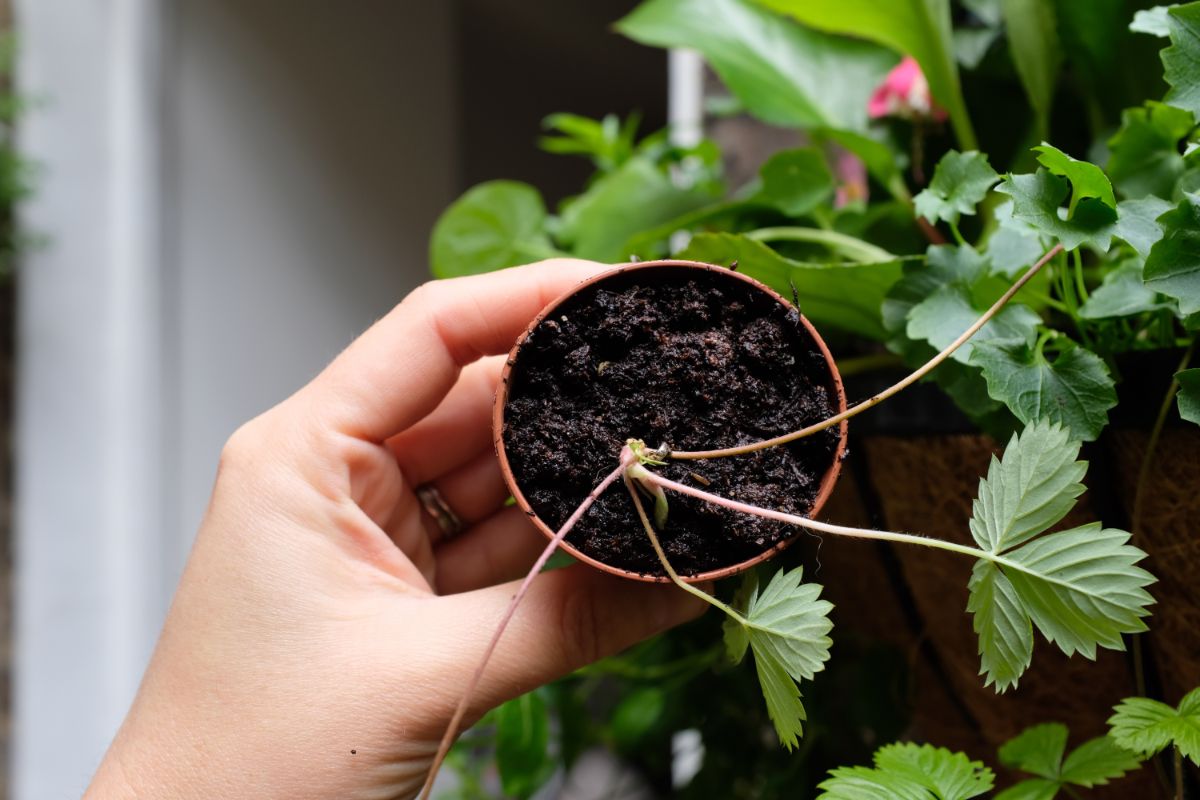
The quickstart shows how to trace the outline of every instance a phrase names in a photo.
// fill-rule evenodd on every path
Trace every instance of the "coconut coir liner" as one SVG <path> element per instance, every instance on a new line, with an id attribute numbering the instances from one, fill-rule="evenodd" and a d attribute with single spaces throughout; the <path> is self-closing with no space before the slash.
<path id="1" fill-rule="evenodd" d="M 638 437 L 654 448 L 664 442 L 676 450 L 710 449 L 754 442 L 817 422 L 833 414 L 835 393 L 827 362 L 795 311 L 748 283 L 719 271 L 667 267 L 627 271 L 581 289 L 532 330 L 519 350 L 511 374 L 502 437 L 514 478 L 534 512 L 552 529 L 557 529 L 606 473 L 611 472 L 624 441 Z M 808 513 L 836 451 L 838 436 L 834 428 L 789 445 L 740 457 L 668 464 L 654 468 L 667 477 L 740 501 L 797 514 Z M 742 562 L 794 535 L 794 527 L 735 512 L 686 496 L 671 495 L 669 517 L 660 537 L 670 562 L 681 574 L 695 574 Z M 643 574 L 663 574 L 626 491 L 619 483 L 604 494 L 569 534 L 568 541 L 582 552 L 607 564 Z"/>

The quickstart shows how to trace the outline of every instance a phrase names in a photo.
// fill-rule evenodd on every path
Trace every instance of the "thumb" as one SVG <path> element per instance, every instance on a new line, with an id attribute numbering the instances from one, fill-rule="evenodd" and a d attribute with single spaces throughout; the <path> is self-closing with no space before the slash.
<path id="1" fill-rule="evenodd" d="M 625 649 L 657 633 L 699 616 L 708 604 L 673 585 L 645 583 L 619 578 L 581 564 L 544 573 L 536 578 L 497 645 L 470 704 L 471 718 L 505 701 L 565 675 L 585 665 Z M 455 672 L 462 676 L 458 686 L 464 686 L 481 663 L 487 646 L 520 582 L 514 582 L 467 593 L 440 598 L 458 625 L 470 618 L 470 626 L 455 643 Z"/>

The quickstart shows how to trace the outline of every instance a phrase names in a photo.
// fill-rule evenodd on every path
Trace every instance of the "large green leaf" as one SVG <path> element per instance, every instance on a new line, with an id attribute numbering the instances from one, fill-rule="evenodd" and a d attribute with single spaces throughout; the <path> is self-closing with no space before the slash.
<path id="1" fill-rule="evenodd" d="M 647 158 L 638 156 L 630 159 L 617 169 L 594 182 L 585 193 L 571 200 L 562 210 L 556 233 L 559 242 L 577 257 L 605 262 L 626 261 L 631 254 L 624 251 L 624 244 L 635 234 L 711 203 L 715 198 L 711 187 L 703 185 L 688 187 L 679 187 L 665 171 Z"/>
<path id="2" fill-rule="evenodd" d="M 1173 744 L 1182 754 L 1195 763 L 1200 764 L 1200 687 L 1188 693 L 1176 708 L 1153 699 L 1138 697 L 1126 699 L 1114 708 L 1115 713 L 1109 720 L 1112 737 L 1121 745 L 1131 750 L 1149 756 Z"/>
<path id="3" fill-rule="evenodd" d="M 956 226 L 961 214 L 974 215 L 978 204 L 985 198 L 989 190 L 999 179 L 999 175 L 992 169 L 985 154 L 974 151 L 963 153 L 951 150 L 938 163 L 929 186 L 918 194 L 914 199 L 916 213 L 932 223 L 944 220 Z"/>
<path id="4" fill-rule="evenodd" d="M 1032 264 L 1049 249 L 1042 240 L 1036 228 L 1013 218 L 1013 201 L 1009 199 L 995 206 L 993 213 L 997 227 L 986 240 L 985 254 L 995 271 L 1008 277 L 1012 278 Z"/>
<path id="5" fill-rule="evenodd" d="M 1010 50 L 1019 77 L 1034 111 L 1038 137 L 1047 135 L 1049 116 L 1062 59 L 1053 0 L 1003 0 L 1002 5 Z"/>
<path id="6" fill-rule="evenodd" d="M 545 232 L 547 214 L 541 196 L 534 187 L 514 181 L 491 181 L 473 187 L 442 213 L 433 230 L 430 247 L 431 270 L 435 277 L 443 278 L 487 272 L 562 254 L 553 248 Z"/>
<path id="7" fill-rule="evenodd" d="M 907 335 L 910 339 L 927 341 L 939 351 L 948 346 L 978 319 L 986 308 L 978 307 L 969 289 L 963 285 L 951 284 L 939 288 L 913 308 L 908 316 Z M 1033 342 L 1040 318 L 1032 309 L 1020 303 L 1011 303 L 1006 306 L 969 340 L 957 349 L 951 357 L 963 364 L 971 363 L 974 351 L 983 343 L 1028 344 Z"/>
<path id="8" fill-rule="evenodd" d="M 1106 275 L 1101 286 L 1094 290 L 1079 311 L 1080 317 L 1087 319 L 1100 319 L 1135 315 L 1155 310 L 1172 308 L 1171 304 L 1163 301 L 1157 293 L 1144 284 L 1142 269 L 1137 263 L 1124 263 Z"/>
<path id="9" fill-rule="evenodd" d="M 1080 205 L 1092 201 L 1099 201 L 1094 213 L 1109 213 L 1114 220 L 1116 216 L 1116 202 L 1111 184 L 1108 178 L 1099 167 L 1089 162 L 1078 160 L 1049 144 L 1043 144 L 1033 148 L 1034 152 L 1038 153 L 1037 160 L 1053 174 L 1066 178 L 1070 183 L 1072 191 L 1066 217 L 1069 221 L 1075 217 Z"/>
<path id="10" fill-rule="evenodd" d="M 949 0 L 895 0 L 885 3 L 874 0 L 756 0 L 762 5 L 792 16 L 806 25 L 822 30 L 859 37 L 880 43 L 900 53 L 912 56 L 921 67 L 934 97 L 948 112 L 960 145 L 965 150 L 977 149 L 976 140 L 962 95 L 954 53 Z"/>
<path id="11" fill-rule="evenodd" d="M 999 749 L 1000 762 L 1010 768 L 1038 776 L 1014 786 L 997 796 L 997 800 L 1016 800 L 1020 798 L 1054 798 L 1066 784 L 1088 788 L 1105 784 L 1138 767 L 1140 760 L 1135 754 L 1121 747 L 1109 736 L 1097 737 L 1082 744 L 1063 760 L 1069 730 L 1060 723 L 1047 723 L 1028 728 Z"/>
<path id="12" fill-rule="evenodd" d="M 1178 405 L 1181 418 L 1200 425 L 1200 368 L 1194 368 L 1179 372 L 1175 376 L 1180 385 L 1178 396 Z"/>
<path id="13" fill-rule="evenodd" d="M 1106 170 L 1113 183 L 1127 197 L 1138 198 L 1150 195 L 1170 197 L 1176 183 L 1184 170 L 1184 159 L 1179 150 L 1179 142 L 1189 134 L 1194 124 L 1192 113 L 1149 100 L 1143 107 L 1127 109 L 1123 112 L 1121 128 L 1108 142 L 1110 154 Z"/>
<path id="14" fill-rule="evenodd" d="M 1140 199 L 1122 201 L 1118 206 L 1119 218 L 1114 232 L 1115 236 L 1130 245 L 1143 260 L 1147 258 L 1154 244 L 1162 238 L 1163 231 L 1156 220 L 1173 207 L 1168 201 L 1156 196 L 1148 196 Z"/>
<path id="15" fill-rule="evenodd" d="M 1067 727 L 1059 723 L 1044 723 L 1027 728 L 1018 735 L 1001 746 L 998 751 L 999 760 L 1004 766 L 1042 777 L 1056 779 L 1060 771 L 1069 733 Z"/>
<path id="16" fill-rule="evenodd" d="M 1034 640 L 1032 622 L 1008 577 L 992 562 L 981 560 L 976 562 L 968 587 L 969 592 L 967 610 L 972 616 L 973 628 L 978 638 L 978 651 L 981 661 L 980 673 L 985 676 L 985 686 L 994 684 L 999 693 L 1017 685 L 1020 677 L 1031 663 Z"/>
<path id="17" fill-rule="evenodd" d="M 520 798 L 529 798 L 547 780 L 549 722 L 546 704 L 538 692 L 530 692 L 500 706 L 496 713 L 496 760 L 505 796 Z"/>
<path id="18" fill-rule="evenodd" d="M 1039 233 L 1059 242 L 1069 251 L 1085 243 L 1103 251 L 1107 250 L 1117 229 L 1116 214 L 1100 201 L 1086 201 L 1079 204 L 1073 217 L 1067 220 L 1065 209 L 1060 216 L 1060 208 L 1071 192 L 1071 185 L 1067 180 L 1043 168 L 1032 174 L 1007 175 L 995 191 L 1012 196 L 1012 215 L 1014 220 L 1027 224 Z"/>
<path id="19" fill-rule="evenodd" d="M 1171 87 L 1164 99 L 1166 103 L 1190 111 L 1193 115 L 1200 114 L 1200 3 L 1193 2 L 1171 8 L 1167 18 L 1172 46 L 1165 49 L 1162 53 L 1166 81 Z"/>
<path id="20" fill-rule="evenodd" d="M 1151 249 L 1144 268 L 1144 279 L 1147 286 L 1178 301 L 1180 312 L 1185 317 L 1200 312 L 1200 194 L 1187 194 L 1178 205 L 1158 219 L 1165 234 Z"/>
<path id="21" fill-rule="evenodd" d="M 1041 420 L 1059 423 L 1069 428 L 1073 437 L 1085 441 L 1093 441 L 1107 423 L 1107 413 L 1117 402 L 1113 379 L 1103 361 L 1090 351 L 1064 338 L 1057 357 L 1052 361 L 1042 352 L 1025 344 L 1000 344 L 982 343 L 974 349 L 973 361 L 982 368 L 991 396 L 1007 405 L 1022 422 L 1029 424 Z"/>
<path id="22" fill-rule="evenodd" d="M 678 257 L 721 265 L 737 262 L 739 271 L 761 281 L 790 299 L 794 287 L 803 314 L 819 327 L 830 326 L 878 340 L 886 336 L 880 317 L 881 303 L 888 289 L 900 278 L 902 259 L 863 264 L 828 264 L 801 262 L 782 256 L 764 244 L 741 235 L 718 233 L 696 235 Z"/>
<path id="23" fill-rule="evenodd" d="M 832 770 L 829 778 L 820 784 L 820 800 L 967 800 L 983 795 L 993 787 L 994 777 L 992 771 L 980 762 L 971 760 L 966 755 L 925 744 L 897 743 L 881 747 L 874 755 L 875 768 L 851 767 Z"/>
<path id="24" fill-rule="evenodd" d="M 796 746 L 803 730 L 802 723 L 806 716 L 797 685 L 801 680 L 811 680 L 823 667 L 829 656 L 831 621 L 827 618 L 833 604 L 819 598 L 822 588 L 819 584 L 802 584 L 802 568 L 790 571 L 778 570 L 761 594 L 755 584 L 749 584 L 743 623 L 731 618 L 726 625 L 726 641 L 730 654 L 740 657 L 747 643 L 754 655 L 757 671 L 769 714 L 781 743 L 790 750 Z M 731 625 L 741 628 L 743 633 L 732 637 L 728 629 Z"/>
<path id="25" fill-rule="evenodd" d="M 771 124 L 794 127 L 823 127 L 861 131 L 867 129 L 867 103 L 870 95 L 896 61 L 895 56 L 874 45 L 807 29 L 754 5 L 750 0 L 647 0 L 615 25 L 617 30 L 636 41 L 659 47 L 683 47 L 699 51 L 750 113 Z"/>
<path id="26" fill-rule="evenodd" d="M 834 181 L 822 154 L 811 147 L 777 152 L 760 169 L 762 184 L 760 197 L 785 214 L 796 217 L 805 215 L 834 194 Z"/>

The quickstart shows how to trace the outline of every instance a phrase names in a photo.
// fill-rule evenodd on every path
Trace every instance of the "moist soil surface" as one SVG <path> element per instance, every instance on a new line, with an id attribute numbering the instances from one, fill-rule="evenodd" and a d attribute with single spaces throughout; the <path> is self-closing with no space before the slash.
<path id="1" fill-rule="evenodd" d="M 585 288 L 559 306 L 531 332 L 519 350 L 511 374 L 502 437 L 515 480 L 535 513 L 552 529 L 558 529 L 603 476 L 611 472 L 625 440 L 638 437 L 654 448 L 665 442 L 674 450 L 702 450 L 748 443 L 791 431 L 833 415 L 836 397 L 826 361 L 794 309 L 787 308 L 770 295 L 724 271 L 665 266 L 626 271 Z M 726 497 L 796 514 L 808 514 L 838 446 L 836 427 L 794 443 L 744 456 L 698 461 L 680 461 L 653 468 L 668 477 Z M 792 526 L 723 509 L 688 496 L 669 494 L 669 518 L 659 535 L 669 560 L 680 574 L 696 574 L 739 563 L 796 534 Z M 643 574 L 664 575 L 622 482 L 610 486 L 566 538 L 579 551 L 607 564 Z"/>

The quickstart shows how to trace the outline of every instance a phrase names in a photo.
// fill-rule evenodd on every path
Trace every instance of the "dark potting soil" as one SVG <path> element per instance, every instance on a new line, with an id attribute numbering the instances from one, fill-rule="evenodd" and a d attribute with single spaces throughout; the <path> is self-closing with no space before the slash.
<path id="1" fill-rule="evenodd" d="M 624 441 L 638 437 L 654 448 L 665 442 L 675 450 L 699 450 L 748 443 L 795 430 L 834 414 L 835 394 L 825 359 L 795 312 L 753 286 L 721 270 L 662 267 L 626 271 L 578 292 L 538 325 L 523 343 L 511 374 L 502 440 L 516 481 L 535 513 L 553 530 L 559 527 L 605 474 L 611 473 Z M 655 469 L 667 477 L 734 499 L 797 514 L 808 514 L 837 447 L 835 427 L 789 445 L 734 458 L 671 462 Z M 794 527 L 718 507 L 688 496 L 669 494 L 669 516 L 660 538 L 671 564 L 682 574 L 695 574 L 741 562 L 796 534 Z M 645 574 L 664 575 L 622 482 L 609 487 L 568 536 L 568 541 L 585 554 L 610 565 Z"/>

